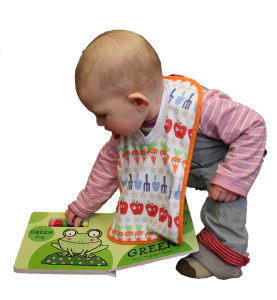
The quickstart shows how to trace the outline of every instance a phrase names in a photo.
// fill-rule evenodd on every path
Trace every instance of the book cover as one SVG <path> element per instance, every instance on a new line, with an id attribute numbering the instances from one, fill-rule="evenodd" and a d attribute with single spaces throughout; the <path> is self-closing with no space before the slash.
<path id="1" fill-rule="evenodd" d="M 88 220 L 88 227 L 50 227 L 49 222 L 55 220 L 66 220 L 63 213 L 33 212 L 31 216 L 14 265 L 14 271 L 20 273 L 32 273 L 85 274 L 104 274 L 115 276 L 117 270 L 119 270 L 177 256 L 183 256 L 198 251 L 198 246 L 190 214 L 187 205 L 184 216 L 183 245 L 178 245 L 169 240 L 165 239 L 155 242 L 143 245 L 123 245 L 110 241 L 107 234 L 113 221 L 114 213 L 94 213 Z"/>

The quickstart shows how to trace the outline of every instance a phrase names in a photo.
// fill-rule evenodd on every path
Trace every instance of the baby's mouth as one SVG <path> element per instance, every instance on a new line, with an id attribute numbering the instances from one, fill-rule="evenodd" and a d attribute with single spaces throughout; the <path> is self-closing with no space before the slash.
<path id="1" fill-rule="evenodd" d="M 112 132 L 112 134 L 115 139 L 119 139 L 121 135 L 116 133 Z"/>

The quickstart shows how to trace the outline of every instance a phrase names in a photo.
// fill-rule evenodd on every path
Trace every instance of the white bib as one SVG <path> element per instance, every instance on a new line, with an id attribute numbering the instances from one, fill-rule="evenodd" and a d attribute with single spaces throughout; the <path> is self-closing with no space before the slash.
<path id="1" fill-rule="evenodd" d="M 196 81 L 183 77 L 170 76 L 165 78 L 165 88 L 161 103 L 160 111 L 155 126 L 148 135 L 144 136 L 140 130 L 129 136 L 115 136 L 115 141 L 119 154 L 119 159 L 117 169 L 118 180 L 121 194 L 119 200 L 114 220 L 109 230 L 108 236 L 112 241 L 122 244 L 136 244 L 151 243 L 165 237 L 177 244 L 182 244 L 183 224 L 183 215 L 186 189 L 195 139 L 200 118 L 202 96 L 202 88 Z"/>

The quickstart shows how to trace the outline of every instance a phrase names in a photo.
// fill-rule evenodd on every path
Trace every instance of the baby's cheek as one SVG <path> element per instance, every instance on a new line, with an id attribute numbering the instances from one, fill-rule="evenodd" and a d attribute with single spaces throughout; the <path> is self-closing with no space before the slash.
<path id="1" fill-rule="evenodd" d="M 68 241 L 72 240 L 70 239 L 72 238 L 67 238 Z"/>
<path id="2" fill-rule="evenodd" d="M 93 240 L 95 239 L 90 239 L 91 242 L 95 241 Z"/>
<path id="3" fill-rule="evenodd" d="M 124 135 L 128 135 L 132 134 L 139 129 L 140 124 L 138 123 L 136 119 L 134 120 L 128 120 L 125 122 L 121 122 L 117 124 L 118 132 L 123 134 Z"/>

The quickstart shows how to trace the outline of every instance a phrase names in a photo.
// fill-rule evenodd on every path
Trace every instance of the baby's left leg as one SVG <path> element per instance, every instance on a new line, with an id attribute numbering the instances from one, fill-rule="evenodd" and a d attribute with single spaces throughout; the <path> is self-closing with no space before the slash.
<path id="1" fill-rule="evenodd" d="M 236 201 L 224 202 L 216 201 L 208 197 L 201 211 L 201 219 L 205 227 L 197 236 L 199 242 L 200 242 L 207 247 L 223 260 L 227 265 L 240 266 L 246 265 L 249 260 L 247 251 L 248 243 L 248 233 L 245 225 L 246 223 L 247 200 L 239 196 Z"/>
<path id="2" fill-rule="evenodd" d="M 247 251 L 246 253 L 248 236 L 245 226 L 246 214 L 246 200 L 240 196 L 237 200 L 229 203 L 217 201 L 207 198 L 201 212 L 201 219 L 206 227 L 199 233 L 197 237 L 199 245 L 199 251 L 179 261 L 176 267 L 179 273 L 188 277 L 197 278 L 206 278 L 213 275 L 220 279 L 239 278 L 242 274 L 241 267 L 246 265 L 249 261 Z"/>
<path id="3" fill-rule="evenodd" d="M 240 197 L 232 202 L 222 202 L 207 198 L 201 211 L 201 219 L 205 227 L 197 236 L 199 243 L 199 252 L 193 254 L 179 261 L 176 267 L 179 272 L 185 276 L 197 278 L 207 278 L 212 274 L 218 278 L 223 279 L 240 277 L 242 275 L 241 266 L 245 266 L 249 261 L 247 252 L 248 234 L 245 226 L 246 220 L 247 202 L 244 198 Z M 206 182 L 205 188 L 209 191 L 211 181 L 217 168 L 217 164 L 210 167 L 201 169 L 191 170 L 187 186 L 196 187 L 195 180 L 201 183 Z M 193 272 L 194 264 L 197 269 L 195 276 L 191 276 Z M 211 273 L 210 275 L 207 270 Z"/>

